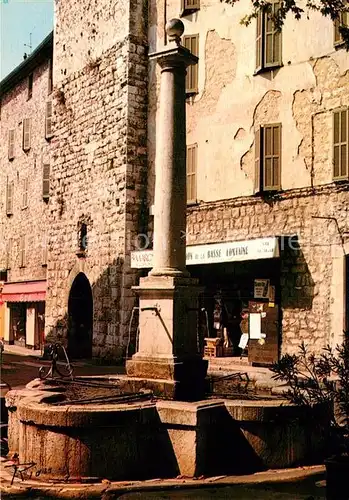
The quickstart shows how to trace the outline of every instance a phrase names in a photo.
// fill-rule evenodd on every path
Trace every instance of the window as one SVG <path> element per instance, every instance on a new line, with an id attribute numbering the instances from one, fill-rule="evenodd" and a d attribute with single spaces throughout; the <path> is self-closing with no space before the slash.
<path id="1" fill-rule="evenodd" d="M 49 198 L 50 178 L 50 165 L 48 164 L 44 164 L 43 167 L 43 181 L 42 192 L 42 196 L 44 200 L 48 200 Z"/>
<path id="2" fill-rule="evenodd" d="M 198 92 L 198 64 L 189 66 L 187 69 L 186 82 L 186 94 L 194 94 Z M 183 41 L 184 47 L 188 49 L 193 55 L 198 56 L 199 50 L 199 35 L 191 35 L 189 36 L 184 36 Z"/>
<path id="3" fill-rule="evenodd" d="M 26 265 L 26 238 L 25 236 L 21 236 L 20 240 L 19 257 L 19 263 L 20 267 L 25 267 Z"/>
<path id="4" fill-rule="evenodd" d="M 52 127 L 52 101 L 47 101 L 46 104 L 45 124 L 45 137 L 46 139 L 51 138 L 53 134 Z"/>
<path id="5" fill-rule="evenodd" d="M 30 149 L 31 145 L 31 122 L 30 118 L 27 118 L 23 119 L 23 140 L 22 147 L 24 151 L 26 151 Z"/>
<path id="6" fill-rule="evenodd" d="M 181 16 L 187 15 L 192 13 L 200 9 L 200 0 L 181 0 Z"/>
<path id="7" fill-rule="evenodd" d="M 6 250 L 6 269 L 9 270 L 11 269 L 11 265 L 12 249 L 12 239 L 10 239 L 7 241 Z"/>
<path id="8" fill-rule="evenodd" d="M 9 131 L 8 142 L 8 156 L 9 160 L 10 160 L 14 159 L 15 153 L 15 131 L 14 129 L 10 129 Z"/>
<path id="9" fill-rule="evenodd" d="M 197 175 L 197 144 L 192 144 L 194 145 L 187 146 L 186 163 L 187 187 L 187 203 L 197 203 L 197 181 L 196 183 Z"/>
<path id="10" fill-rule="evenodd" d="M 260 127 L 255 133 L 255 192 L 257 193 L 263 191 L 272 191 L 281 189 L 281 124 L 269 124 Z"/>
<path id="11" fill-rule="evenodd" d="M 12 215 L 13 213 L 13 207 L 14 187 L 14 181 L 7 181 L 6 192 L 6 214 L 8 215 Z"/>
<path id="12" fill-rule="evenodd" d="M 23 180 L 23 184 L 22 201 L 22 209 L 23 209 L 27 208 L 28 204 L 28 178 L 24 178 Z"/>
<path id="13" fill-rule="evenodd" d="M 48 75 L 48 94 L 51 94 L 53 89 L 53 62 L 51 58 L 49 62 Z"/>
<path id="14" fill-rule="evenodd" d="M 87 235 L 87 227 L 86 223 L 81 223 L 79 234 L 79 250 L 82 251 L 86 251 L 87 249 L 88 242 Z"/>
<path id="15" fill-rule="evenodd" d="M 348 148 L 349 142 L 349 124 L 348 117 L 349 113 L 348 108 L 345 108 L 334 111 L 333 116 L 333 176 L 334 180 L 348 179 L 348 174 L 349 152 Z"/>
<path id="16" fill-rule="evenodd" d="M 31 99 L 33 91 L 33 73 L 31 73 L 28 77 L 28 100 Z"/>
<path id="17" fill-rule="evenodd" d="M 335 20 L 334 23 L 334 45 L 336 46 L 340 45 L 344 43 L 341 32 L 340 31 L 340 27 L 349 27 L 349 12 L 342 12 L 340 15 L 339 19 Z"/>
<path id="18" fill-rule="evenodd" d="M 282 47 L 281 30 L 277 29 L 273 20 L 272 21 L 272 16 L 276 15 L 280 6 L 280 2 L 273 2 L 271 5 L 271 11 L 263 10 L 259 11 L 257 19 L 256 44 L 256 72 L 266 69 L 281 66 L 282 64 Z"/>

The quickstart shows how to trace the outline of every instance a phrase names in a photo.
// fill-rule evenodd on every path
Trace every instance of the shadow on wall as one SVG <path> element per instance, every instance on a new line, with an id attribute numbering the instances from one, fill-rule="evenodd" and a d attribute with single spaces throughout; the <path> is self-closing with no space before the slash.
<path id="1" fill-rule="evenodd" d="M 70 289 L 67 310 L 62 318 L 58 320 L 48 333 L 46 337 L 46 343 L 59 342 L 66 347 L 70 359 L 87 359 L 93 357 L 99 359 L 104 363 L 109 362 L 120 362 L 125 358 L 127 346 L 129 357 L 135 352 L 136 334 L 138 323 L 137 315 L 133 315 L 133 320 L 131 326 L 132 307 L 136 305 L 137 298 L 131 287 L 136 281 L 139 273 L 124 274 L 123 260 L 119 258 L 114 260 L 112 264 L 106 268 L 96 281 L 91 285 L 83 272 L 79 273 L 74 280 Z M 126 289 L 128 299 L 122 300 Z M 125 279 L 130 280 L 125 284 Z"/>
<path id="2" fill-rule="evenodd" d="M 298 240 L 293 239 L 291 244 L 286 243 L 282 251 L 281 274 L 281 301 L 283 309 L 302 309 L 311 310 L 314 297 L 314 282 Z"/>

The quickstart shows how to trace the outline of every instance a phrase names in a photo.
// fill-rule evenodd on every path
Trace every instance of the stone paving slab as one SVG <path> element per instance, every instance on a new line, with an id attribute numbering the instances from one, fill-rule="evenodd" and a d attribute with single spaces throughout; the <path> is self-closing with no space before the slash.
<path id="1" fill-rule="evenodd" d="M 110 500 L 115 499 L 126 493 L 135 492 L 161 492 L 182 489 L 201 489 L 243 485 L 256 485 L 276 483 L 299 482 L 319 475 L 323 487 L 325 468 L 321 465 L 279 470 L 270 470 L 249 475 L 237 476 L 221 476 L 202 478 L 195 478 L 179 477 L 175 479 L 155 479 L 144 481 L 134 481 L 112 482 L 105 480 L 95 484 L 72 483 L 58 483 L 42 482 L 38 480 L 28 479 L 22 482 L 19 478 L 15 478 L 13 486 L 10 485 L 13 474 L 3 467 L 10 463 L 5 461 L 0 464 L 0 476 L 1 482 L 0 487 L 1 497 L 11 499 L 42 498 L 49 497 L 59 499 L 93 499 Z"/>

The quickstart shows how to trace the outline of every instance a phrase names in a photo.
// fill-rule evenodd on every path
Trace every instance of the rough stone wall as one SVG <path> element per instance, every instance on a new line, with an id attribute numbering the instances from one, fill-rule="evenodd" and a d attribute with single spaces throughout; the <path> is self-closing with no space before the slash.
<path id="1" fill-rule="evenodd" d="M 50 143 L 45 138 L 45 104 L 50 98 L 48 90 L 49 61 L 45 61 L 35 68 L 33 74 L 33 89 L 32 98 L 28 100 L 28 77 L 25 78 L 1 97 L 0 158 L 0 269 L 6 268 L 7 243 L 10 238 L 12 242 L 12 248 L 10 260 L 11 268 L 8 274 L 8 281 L 20 281 L 46 278 L 46 267 L 42 267 L 43 261 L 42 255 L 45 242 L 45 237 L 48 206 L 42 197 L 42 185 L 43 163 L 50 163 Z M 22 130 L 24 118 L 31 118 L 31 147 L 29 151 L 22 151 Z M 6 215 L 6 191 L 7 179 L 14 182 L 13 215 Z M 12 161 L 8 159 L 8 129 L 15 129 L 15 157 Z M 21 236 L 26 236 L 26 267 L 20 267 L 19 252 Z M 23 208 L 23 182 L 24 178 L 28 178 L 28 197 L 27 206 Z"/>
<path id="2" fill-rule="evenodd" d="M 58 12 L 55 62 L 58 81 L 55 93 L 55 136 L 53 140 L 54 168 L 52 178 L 53 199 L 50 220 L 48 276 L 49 288 L 47 301 L 46 334 L 65 341 L 67 333 L 69 292 L 74 279 L 80 271 L 85 273 L 92 287 L 94 307 L 93 320 L 93 355 L 98 356 L 108 355 L 117 358 L 125 354 L 131 311 L 136 302 L 131 288 L 137 278 L 135 272 L 130 270 L 128 254 L 143 223 L 142 210 L 146 174 L 147 46 L 143 31 L 143 21 L 136 22 L 142 11 L 142 2 L 125 3 L 126 14 L 120 29 L 113 23 L 123 13 L 105 1 L 103 16 L 96 14 L 102 7 L 87 9 L 82 23 L 91 29 L 81 37 L 82 41 L 73 40 L 74 36 L 65 32 L 66 17 L 71 9 L 77 17 L 80 5 L 67 1 Z M 87 225 L 88 247 L 85 256 L 78 256 L 78 233 L 81 222 Z M 90 42 L 95 34 L 95 53 L 90 60 L 85 35 Z M 104 37 L 110 24 L 114 25 L 107 41 Z M 72 55 L 71 65 L 66 55 L 68 44 Z"/>
<path id="3" fill-rule="evenodd" d="M 282 352 L 295 352 L 302 340 L 319 352 L 328 343 L 334 345 L 340 341 L 343 332 L 335 329 L 333 315 L 343 315 L 343 310 L 333 310 L 332 303 L 333 257 L 338 254 L 343 261 L 343 247 L 339 231 L 343 234 L 349 230 L 348 204 L 349 198 L 348 185 L 338 186 L 331 185 L 312 191 L 307 188 L 293 191 L 265 200 L 259 197 L 251 198 L 247 197 L 221 202 L 203 204 L 189 209 L 188 218 L 188 244 L 202 244 L 211 242 L 234 241 L 270 236 L 295 235 L 290 244 L 284 238 L 281 250 L 281 268 Z M 337 217 L 338 229 L 334 220 L 328 217 Z M 319 219 L 313 217 L 327 217 L 327 219 Z"/>

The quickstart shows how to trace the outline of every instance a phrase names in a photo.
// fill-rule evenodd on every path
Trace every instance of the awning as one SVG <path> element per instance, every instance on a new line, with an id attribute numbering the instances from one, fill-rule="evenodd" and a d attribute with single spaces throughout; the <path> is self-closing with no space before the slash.
<path id="1" fill-rule="evenodd" d="M 241 241 L 205 244 L 201 245 L 188 245 L 186 249 L 186 265 L 195 265 L 243 261 L 263 259 L 276 258 L 280 257 L 278 237 L 267 237 Z M 131 268 L 152 268 L 153 250 L 146 250 L 131 252 Z"/>
<path id="2" fill-rule="evenodd" d="M 41 281 L 30 281 L 11 283 L 5 283 L 3 287 L 2 294 L 2 302 L 30 302 L 45 301 L 46 293 L 46 279 Z"/>

